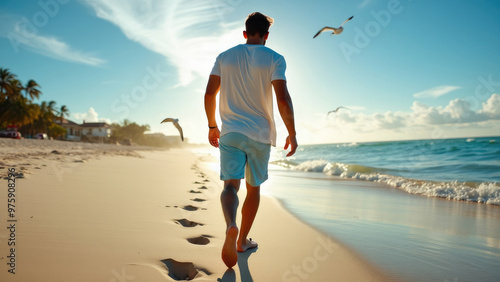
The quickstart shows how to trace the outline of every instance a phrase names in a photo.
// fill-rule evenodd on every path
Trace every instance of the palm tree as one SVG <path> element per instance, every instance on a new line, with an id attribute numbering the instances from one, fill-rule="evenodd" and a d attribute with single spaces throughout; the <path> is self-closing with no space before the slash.
<path id="1" fill-rule="evenodd" d="M 58 113 L 57 114 L 56 106 L 55 108 L 56 102 L 54 101 L 49 101 L 49 103 L 47 105 L 46 113 L 44 117 L 44 122 L 46 126 L 44 132 L 47 132 L 49 128 L 56 118 Z"/>
<path id="2" fill-rule="evenodd" d="M 30 97 L 30 100 L 33 100 L 34 98 L 38 99 L 41 93 L 41 91 L 37 88 L 40 87 L 34 80 L 29 80 L 24 88 L 25 92 L 26 98 Z"/>
<path id="3" fill-rule="evenodd" d="M 25 97 L 21 96 L 17 99 L 10 99 L 5 101 L 0 104 L 0 112 L 2 113 L 0 117 L 1 120 L 6 122 L 6 123 L 15 125 L 19 127 L 30 124 L 38 115 L 37 105 L 30 103 Z"/>
<path id="4" fill-rule="evenodd" d="M 9 84 L 7 88 L 6 89 L 7 91 L 5 92 L 6 96 L 7 99 L 18 100 L 21 96 L 22 98 L 22 91 L 24 88 L 19 80 L 15 78 L 12 78 L 9 82 Z"/>
<path id="5" fill-rule="evenodd" d="M 42 114 L 40 106 L 31 102 L 33 101 L 31 100 L 39 98 L 41 92 L 39 89 L 40 86 L 33 80 L 29 80 L 24 87 L 22 82 L 18 80 L 16 75 L 12 73 L 7 69 L 0 68 L 0 128 L 9 125 L 15 125 L 18 127 L 24 127 L 28 126 L 27 129 L 33 128 L 34 122 L 40 118 Z M 48 110 L 50 111 L 52 116 L 44 114 L 44 118 L 53 117 L 55 101 L 48 104 Z M 49 124 L 44 124 L 43 128 L 47 128 Z M 25 95 L 23 97 L 23 91 Z"/>
<path id="6" fill-rule="evenodd" d="M 48 111 L 52 114 L 52 117 L 54 117 L 56 112 L 55 106 L 56 104 L 56 102 L 52 100 L 51 102 L 50 100 L 47 106 Z"/>
<path id="7" fill-rule="evenodd" d="M 62 139 L 66 133 L 66 129 L 62 128 L 64 117 L 64 116 L 68 116 L 69 111 L 66 105 L 62 105 L 59 110 L 58 112 L 59 116 L 59 124 L 55 123 L 50 127 L 51 134 L 54 138 L 58 139 L 56 138 Z"/>
<path id="8" fill-rule="evenodd" d="M 39 110 L 39 115 L 33 123 L 34 123 L 34 127 L 37 132 L 47 132 L 51 125 L 54 121 L 55 116 L 56 118 L 54 106 L 56 105 L 55 101 L 51 101 L 47 103 L 48 102 L 44 101 L 39 105 L 36 104 Z"/>
<path id="9" fill-rule="evenodd" d="M 68 116 L 69 111 L 66 105 L 62 105 L 59 111 L 60 124 L 62 125 L 64 117 L 64 116 Z"/>
<path id="10" fill-rule="evenodd" d="M 2 79 L 5 83 L 2 82 L 3 92 L 0 101 L 0 124 L 2 127 L 10 125 L 15 125 L 19 127 L 29 123 L 32 118 L 34 118 L 32 109 L 29 102 L 21 94 L 23 87 L 20 81 L 16 79 L 14 75 L 10 74 L 7 70 L 1 70 Z"/>
<path id="11" fill-rule="evenodd" d="M 13 74 L 7 69 L 0 68 L 0 101 L 2 101 L 8 97 L 9 95 L 8 93 L 12 92 L 11 85 L 11 81 L 17 77 Z"/>

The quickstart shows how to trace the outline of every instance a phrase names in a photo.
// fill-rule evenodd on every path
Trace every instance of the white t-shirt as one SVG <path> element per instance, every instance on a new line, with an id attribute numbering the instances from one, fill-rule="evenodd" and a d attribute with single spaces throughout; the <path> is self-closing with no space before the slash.
<path id="1" fill-rule="evenodd" d="M 217 58 L 211 73 L 221 78 L 219 109 L 222 122 L 221 131 L 221 136 L 230 132 L 237 132 L 259 142 L 276 146 L 276 131 L 273 113 L 272 80 L 286 80 L 285 74 L 286 64 L 284 57 L 271 49 L 262 45 L 240 44 L 220 54 Z"/>

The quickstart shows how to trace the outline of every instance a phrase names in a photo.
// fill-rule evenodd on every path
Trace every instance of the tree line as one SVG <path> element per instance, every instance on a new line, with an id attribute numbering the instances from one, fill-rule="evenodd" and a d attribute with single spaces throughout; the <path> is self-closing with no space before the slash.
<path id="1" fill-rule="evenodd" d="M 61 125 L 64 117 L 70 115 L 67 106 L 63 105 L 57 109 L 55 101 L 43 101 L 39 104 L 34 102 L 42 95 L 39 84 L 35 80 L 31 79 L 24 84 L 11 72 L 8 69 L 0 68 L 0 131 L 10 126 L 15 126 L 22 135 L 26 137 L 32 137 L 37 133 L 46 133 L 50 136 L 56 139 L 65 135 L 67 131 Z M 111 142 L 120 142 L 124 140 L 128 140 L 133 143 L 142 145 L 163 147 L 169 145 L 161 135 L 144 134 L 151 129 L 148 125 L 138 125 L 137 123 L 124 120 L 121 124 L 117 123 L 111 124 L 112 128 Z M 59 120 L 59 124 L 55 122 Z"/>
<path id="2" fill-rule="evenodd" d="M 114 142 L 125 143 L 126 139 L 129 144 L 135 144 L 147 146 L 162 147 L 168 147 L 172 146 L 165 138 L 166 136 L 162 134 L 146 134 L 146 132 L 150 130 L 150 126 L 146 124 L 147 125 L 140 125 L 134 122 L 125 119 L 120 123 L 112 123 L 112 130 L 111 141 Z M 180 145 L 180 141 L 179 143 L 175 145 Z"/>
<path id="3" fill-rule="evenodd" d="M 55 101 L 43 101 L 39 104 L 34 101 L 38 99 L 42 93 L 39 84 L 35 80 L 31 79 L 24 84 L 19 80 L 15 74 L 4 68 L 0 68 L 0 130 L 10 126 L 15 126 L 25 136 L 33 136 L 37 133 L 47 133 L 52 137 L 57 138 L 64 135 L 66 130 L 54 121 L 58 119 L 62 122 L 64 116 L 68 116 L 69 110 L 64 104 L 57 109 Z"/>

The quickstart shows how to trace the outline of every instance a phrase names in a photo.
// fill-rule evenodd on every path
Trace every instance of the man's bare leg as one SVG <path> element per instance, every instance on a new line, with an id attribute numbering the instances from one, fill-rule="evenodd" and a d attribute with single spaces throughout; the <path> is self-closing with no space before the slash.
<path id="1" fill-rule="evenodd" d="M 257 247 L 257 243 L 253 241 L 248 240 L 247 237 L 252 225 L 259 207 L 260 199 L 260 186 L 255 187 L 246 182 L 247 191 L 247 195 L 244 202 L 242 209 L 242 217 L 241 228 L 239 236 L 237 243 L 237 251 L 242 252 L 246 251 L 248 249 Z"/>
<path id="2" fill-rule="evenodd" d="M 226 232 L 226 236 L 221 255 L 222 259 L 228 268 L 232 268 L 237 262 L 237 254 L 236 243 L 238 235 L 238 228 L 236 222 L 236 217 L 237 209 L 239 204 L 239 200 L 237 194 L 239 189 L 240 181 L 239 179 L 233 179 L 224 181 L 224 189 L 221 194 L 221 203 L 227 227 Z"/>

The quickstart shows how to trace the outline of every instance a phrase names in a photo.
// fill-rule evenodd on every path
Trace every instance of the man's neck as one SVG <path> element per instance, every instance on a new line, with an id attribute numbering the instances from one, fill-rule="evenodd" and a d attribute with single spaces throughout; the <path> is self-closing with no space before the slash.
<path id="1" fill-rule="evenodd" d="M 263 38 L 257 36 L 255 37 L 248 37 L 246 43 L 246 44 L 255 45 L 265 45 L 265 41 L 267 41 Z"/>

